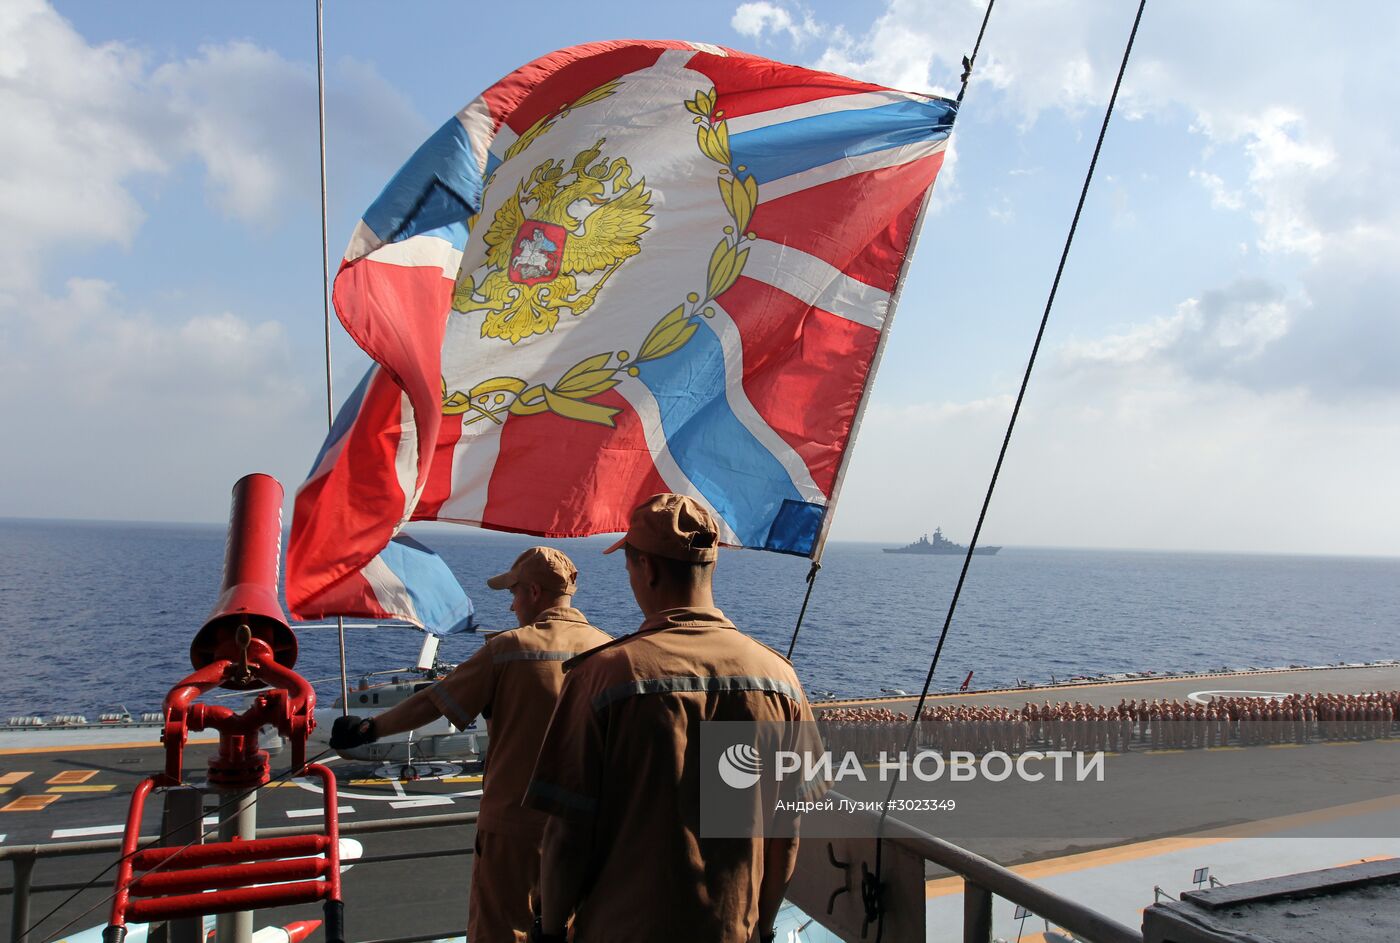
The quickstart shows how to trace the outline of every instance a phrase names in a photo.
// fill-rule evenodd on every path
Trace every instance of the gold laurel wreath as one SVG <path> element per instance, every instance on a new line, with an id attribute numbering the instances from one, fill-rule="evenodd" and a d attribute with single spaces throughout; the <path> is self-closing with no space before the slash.
<path id="1" fill-rule="evenodd" d="M 683 348 L 698 329 L 698 319 L 714 317 L 713 301 L 735 284 L 743 270 L 750 250 L 746 243 L 757 238 L 747 228 L 758 202 L 757 180 L 741 165 L 733 168 L 727 123 L 716 107 L 715 93 L 697 89 L 694 98 L 683 103 L 695 117 L 698 147 L 706 157 L 720 165 L 716 183 L 733 224 L 723 227 L 724 234 L 710 255 L 705 292 L 688 292 L 684 301 L 667 312 L 650 330 L 633 356 L 628 350 L 610 351 L 585 358 L 568 369 L 553 386 L 529 385 L 518 377 L 498 377 L 482 382 L 467 392 L 443 390 L 443 413 L 450 415 L 478 412 L 467 423 L 485 418 L 498 424 L 504 421 L 495 414 L 504 410 L 516 415 L 530 415 L 551 411 L 563 417 L 613 427 L 617 409 L 588 401 L 619 385 L 622 374 L 638 377 L 640 364 L 661 359 Z M 522 151 L 572 109 L 608 97 L 621 84 L 615 81 L 599 87 L 528 129 L 507 151 L 507 159 Z M 471 401 L 485 395 L 501 405 L 499 410 L 484 409 Z M 511 394 L 515 398 L 507 408 L 503 405 Z"/>

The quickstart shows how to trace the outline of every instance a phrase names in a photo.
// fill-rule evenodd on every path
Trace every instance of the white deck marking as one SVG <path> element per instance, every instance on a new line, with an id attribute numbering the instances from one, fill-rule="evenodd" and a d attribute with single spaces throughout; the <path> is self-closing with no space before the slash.
<path id="1" fill-rule="evenodd" d="M 1287 693 L 1255 690 L 1204 690 L 1192 692 L 1187 695 L 1188 700 L 1200 704 L 1205 704 L 1217 697 L 1236 696 L 1242 696 L 1278 700 L 1282 700 L 1287 697 Z"/>
<path id="2" fill-rule="evenodd" d="M 324 808 L 312 808 L 306 809 L 287 810 L 286 814 L 288 818 L 300 818 L 324 816 Z M 339 815 L 353 814 L 355 810 L 353 806 L 339 806 L 337 811 Z"/>
<path id="3" fill-rule="evenodd" d="M 77 838 L 122 833 L 125 825 L 115 824 L 89 827 L 58 829 L 52 830 L 51 839 Z"/>
<path id="4" fill-rule="evenodd" d="M 431 796 L 422 798 L 397 801 L 391 801 L 390 806 L 396 809 L 448 805 L 454 803 L 451 798 L 444 796 Z"/>

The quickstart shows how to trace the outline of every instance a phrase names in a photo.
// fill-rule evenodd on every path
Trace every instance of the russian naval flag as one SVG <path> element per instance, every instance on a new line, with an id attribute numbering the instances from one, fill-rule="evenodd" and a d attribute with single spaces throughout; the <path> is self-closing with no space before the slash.
<path id="1" fill-rule="evenodd" d="M 367 211 L 352 237 L 333 289 L 337 316 L 376 364 L 348 401 L 297 498 L 288 561 L 287 596 L 293 612 L 314 611 L 317 598 L 359 573 L 409 520 L 439 520 L 551 537 L 624 531 L 630 509 L 653 493 L 690 494 L 715 512 L 726 544 L 804 555 L 818 554 L 921 211 L 941 165 L 957 106 L 944 99 L 905 93 L 695 42 L 592 43 L 550 54 L 515 71 L 466 106 L 421 146 Z"/>
<path id="2" fill-rule="evenodd" d="M 444 561 L 428 548 L 410 536 L 399 534 L 362 568 L 306 603 L 295 615 L 300 620 L 344 616 L 399 620 L 410 623 L 433 635 L 445 636 L 478 629 L 474 616 L 474 605 Z"/>

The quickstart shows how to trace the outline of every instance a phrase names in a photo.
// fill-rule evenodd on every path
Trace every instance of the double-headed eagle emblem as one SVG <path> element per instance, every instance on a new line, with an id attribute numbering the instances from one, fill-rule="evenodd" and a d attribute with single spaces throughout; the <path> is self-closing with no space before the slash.
<path id="1" fill-rule="evenodd" d="M 591 308 L 601 288 L 624 261 L 640 252 L 640 240 L 651 219 L 651 192 L 642 179 L 632 183 L 632 168 L 624 157 L 608 159 L 601 154 L 605 137 L 577 154 L 568 168 L 552 158 L 536 166 L 497 210 L 485 235 L 486 263 L 470 273 L 463 272 L 454 292 L 453 309 L 464 314 L 484 313 L 480 336 L 508 340 L 512 345 L 534 335 L 552 332 L 562 312 L 578 317 Z"/>
<path id="2" fill-rule="evenodd" d="M 552 157 L 534 168 L 496 211 L 484 235 L 485 262 L 458 277 L 452 308 L 462 314 L 483 313 L 480 337 L 505 340 L 511 344 L 555 330 L 562 310 L 577 318 L 593 306 L 605 283 L 627 259 L 638 254 L 652 214 L 652 194 L 642 179 L 632 183 L 632 168 L 624 157 L 605 158 L 603 137 L 577 154 L 568 166 Z M 706 319 L 716 315 L 715 301 L 741 277 L 754 235 L 748 227 L 759 203 L 757 179 L 731 153 L 728 128 L 714 90 L 701 89 L 682 103 L 696 127 L 696 143 L 701 154 L 718 167 L 715 179 L 728 219 L 709 257 L 703 289 L 685 292 L 645 333 L 625 346 L 583 355 L 556 377 L 493 375 L 470 386 L 442 377 L 443 414 L 462 417 L 463 428 L 482 421 L 501 426 L 508 416 L 550 415 L 610 427 L 622 407 L 604 396 L 628 378 L 639 377 L 644 366 L 664 360 L 684 348 Z M 622 83 L 616 79 L 592 90 L 531 126 L 507 148 L 499 172 L 570 113 L 615 94 Z M 483 350 L 480 360 L 495 363 Z"/>

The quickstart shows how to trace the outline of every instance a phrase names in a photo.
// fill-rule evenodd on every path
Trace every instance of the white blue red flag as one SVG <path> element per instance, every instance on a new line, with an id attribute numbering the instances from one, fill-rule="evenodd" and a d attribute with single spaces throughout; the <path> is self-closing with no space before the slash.
<path id="1" fill-rule="evenodd" d="M 333 289 L 337 315 L 376 364 L 345 406 L 297 500 L 289 552 L 287 599 L 296 613 L 362 569 L 409 520 L 453 521 L 547 537 L 624 531 L 631 508 L 658 491 L 689 493 L 713 510 L 730 545 L 812 556 L 820 547 L 923 205 L 940 167 L 957 106 L 944 99 L 905 93 L 703 44 L 643 41 L 594 43 L 549 54 L 512 73 L 464 108 L 420 147 L 367 211 L 351 240 Z"/>
<path id="2" fill-rule="evenodd" d="M 406 621 L 434 635 L 444 636 L 475 630 L 474 605 L 444 561 L 431 550 L 410 536 L 401 534 L 394 538 L 361 569 L 320 594 L 295 615 L 302 620 L 337 616 L 351 616 Z"/>

